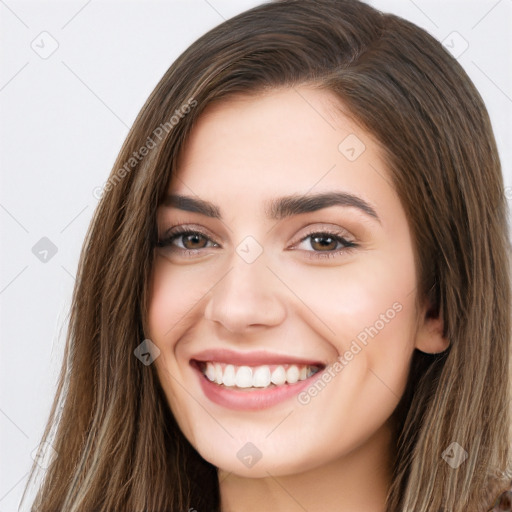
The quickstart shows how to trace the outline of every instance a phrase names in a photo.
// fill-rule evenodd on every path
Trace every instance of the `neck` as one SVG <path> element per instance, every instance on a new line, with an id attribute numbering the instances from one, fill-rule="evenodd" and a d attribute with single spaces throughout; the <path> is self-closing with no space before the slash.
<path id="1" fill-rule="evenodd" d="M 326 464 L 308 471 L 284 476 L 271 476 L 260 478 L 246 478 L 218 469 L 222 512 L 259 512 L 263 510 L 278 510 L 282 512 L 323 512 L 330 510 L 341 512 L 384 512 L 387 493 L 391 482 L 393 449 L 391 429 L 388 422 L 362 445 L 345 455 Z"/>

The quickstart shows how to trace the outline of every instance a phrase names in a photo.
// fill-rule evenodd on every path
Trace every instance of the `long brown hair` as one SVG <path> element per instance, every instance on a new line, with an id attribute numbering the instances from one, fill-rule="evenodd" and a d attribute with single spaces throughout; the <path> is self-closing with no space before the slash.
<path id="1" fill-rule="evenodd" d="M 197 40 L 174 62 L 153 91 L 135 121 L 120 152 L 83 244 L 73 297 L 65 353 L 57 391 L 43 439 L 57 450 L 32 507 L 39 512 L 220 510 L 217 468 L 202 459 L 181 433 L 171 413 L 153 365 L 143 365 L 133 352 L 145 338 L 149 280 L 156 237 L 156 210 L 176 170 L 177 155 L 205 106 L 235 94 L 251 94 L 270 89 L 307 84 L 337 93 L 342 108 L 377 138 L 385 152 L 388 169 L 409 220 L 416 254 L 419 302 L 430 301 L 432 315 L 441 315 L 450 347 L 441 355 L 414 354 L 407 389 L 395 413 L 397 423 L 394 474 L 387 505 L 388 512 L 485 511 L 510 477 L 510 408 L 511 288 L 507 209 L 499 159 L 491 125 L 481 97 L 458 62 L 435 39 L 411 23 L 393 15 L 384 14 L 357 0 L 283 0 L 260 5 L 224 22 Z M 468 459 L 455 470 L 441 456 L 453 441 L 466 450 Z M 33 464 L 29 484 L 38 466 Z"/>

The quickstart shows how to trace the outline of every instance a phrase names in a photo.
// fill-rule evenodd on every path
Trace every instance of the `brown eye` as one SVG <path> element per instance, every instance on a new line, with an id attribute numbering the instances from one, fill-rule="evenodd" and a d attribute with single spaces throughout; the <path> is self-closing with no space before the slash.
<path id="1" fill-rule="evenodd" d="M 183 240 L 182 241 L 183 245 L 185 249 L 199 249 L 205 247 L 205 244 L 201 242 L 207 241 L 206 237 L 205 237 L 199 233 L 192 233 L 188 234 L 183 234 L 176 238 Z M 187 246 L 188 243 L 191 246 Z"/>
<path id="2" fill-rule="evenodd" d="M 162 239 L 157 242 L 157 247 L 169 247 L 173 250 L 180 251 L 193 251 L 203 249 L 208 247 L 208 243 L 211 242 L 213 247 L 218 245 L 209 238 L 209 237 L 199 231 L 183 228 L 179 228 L 170 232 Z M 178 241 L 182 243 L 177 243 Z"/>
<path id="3" fill-rule="evenodd" d="M 333 258 L 342 256 L 357 248 L 358 244 L 344 237 L 345 232 L 314 231 L 302 238 L 296 247 L 304 251 L 306 257 L 312 260 L 317 259 Z"/>
<path id="4" fill-rule="evenodd" d="M 341 250 L 348 248 L 356 247 L 358 245 L 353 242 L 346 239 L 338 233 L 324 232 L 312 232 L 300 240 L 301 244 L 310 238 L 309 247 L 318 252 L 330 252 L 335 251 L 341 248 Z"/>
<path id="5" fill-rule="evenodd" d="M 309 236 L 311 239 L 311 247 L 321 251 L 328 250 L 326 251 L 335 250 L 340 239 L 336 237 L 326 234 L 315 234 Z"/>

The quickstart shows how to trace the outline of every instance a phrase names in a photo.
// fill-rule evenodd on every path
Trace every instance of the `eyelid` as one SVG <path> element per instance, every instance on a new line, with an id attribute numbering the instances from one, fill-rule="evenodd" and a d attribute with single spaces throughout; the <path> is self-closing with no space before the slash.
<path id="1" fill-rule="evenodd" d="M 331 226 L 320 225 L 315 228 L 309 226 L 306 232 L 301 235 L 292 245 L 287 247 L 287 250 L 298 251 L 303 253 L 303 257 L 312 261 L 319 262 L 330 259 L 338 259 L 348 255 L 359 248 L 360 244 L 356 240 L 347 230 L 338 226 L 333 227 Z M 219 243 L 202 228 L 198 228 L 185 224 L 178 224 L 167 229 L 164 236 L 158 238 L 157 246 L 162 248 L 169 247 L 171 251 L 178 254 L 178 257 L 189 258 L 200 257 L 202 253 L 206 250 L 218 247 Z M 317 234 L 333 238 L 337 244 L 341 244 L 341 248 L 325 251 L 307 250 L 294 248 L 299 244 L 312 237 Z M 197 234 L 203 237 L 207 240 L 207 244 L 213 244 L 213 247 L 204 247 L 193 249 L 187 249 L 174 245 L 174 241 L 187 234 Z"/>
<path id="2" fill-rule="evenodd" d="M 303 229 L 301 234 L 299 235 L 291 245 L 295 245 L 303 241 L 307 238 L 317 233 L 324 234 L 328 234 L 339 237 L 344 239 L 348 242 L 356 243 L 357 242 L 356 238 L 346 229 L 339 226 L 324 223 L 320 223 L 314 227 L 309 226 Z"/>
<path id="3" fill-rule="evenodd" d="M 296 245 L 312 234 L 321 233 L 329 234 L 341 237 L 350 242 L 356 242 L 356 238 L 346 229 L 335 225 L 324 223 L 320 223 L 314 228 L 308 226 L 303 229 L 301 234 L 295 237 L 291 245 Z M 166 229 L 162 235 L 158 235 L 158 240 L 162 240 L 185 231 L 196 231 L 210 240 L 218 244 L 216 237 L 208 229 L 198 225 L 192 224 L 176 224 Z"/>
<path id="4" fill-rule="evenodd" d="M 192 224 L 176 224 L 166 229 L 162 235 L 158 235 L 158 240 L 162 240 L 174 235 L 183 232 L 194 231 L 199 233 L 207 238 L 213 242 L 218 243 L 216 240 L 217 237 L 211 233 L 208 229 L 198 225 Z"/>

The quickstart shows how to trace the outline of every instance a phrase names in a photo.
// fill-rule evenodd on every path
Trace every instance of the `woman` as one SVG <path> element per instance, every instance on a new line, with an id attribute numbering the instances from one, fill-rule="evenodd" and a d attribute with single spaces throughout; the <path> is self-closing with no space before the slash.
<path id="1" fill-rule="evenodd" d="M 44 438 L 57 451 L 33 507 L 39 511 L 177 511 L 326 510 L 383 512 L 484 511 L 504 506 L 511 477 L 509 432 L 511 311 L 509 243 L 503 182 L 494 137 L 482 99 L 462 69 L 437 41 L 413 24 L 354 0 L 281 1 L 260 5 L 214 28 L 185 51 L 162 78 L 134 123 L 108 181 L 83 248 L 74 295 L 68 342 L 57 395 Z"/>

